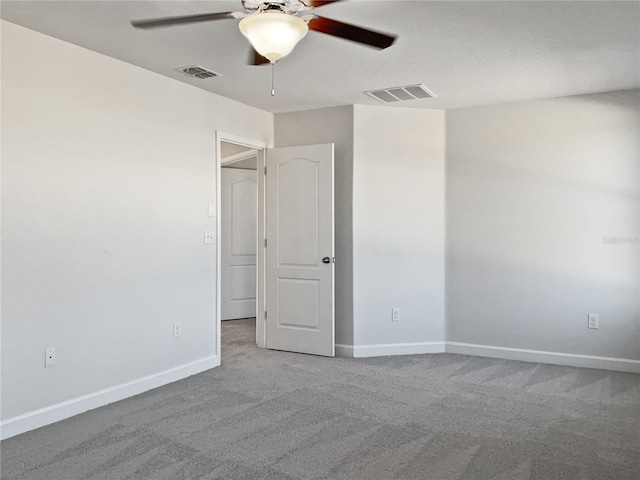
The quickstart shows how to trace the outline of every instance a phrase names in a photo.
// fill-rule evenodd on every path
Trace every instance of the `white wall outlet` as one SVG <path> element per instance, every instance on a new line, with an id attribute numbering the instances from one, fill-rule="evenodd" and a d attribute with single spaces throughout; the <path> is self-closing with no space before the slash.
<path id="1" fill-rule="evenodd" d="M 216 207 L 215 203 L 208 203 L 208 216 L 211 217 L 215 217 L 216 215 Z"/>
<path id="2" fill-rule="evenodd" d="M 589 314 L 588 317 L 588 328 L 591 329 L 598 329 L 599 327 L 599 315 L 597 314 Z"/>
<path id="3" fill-rule="evenodd" d="M 204 236 L 204 244 L 210 245 L 211 244 L 215 244 L 215 230 L 213 229 L 205 229 Z"/>
<path id="4" fill-rule="evenodd" d="M 55 348 L 51 347 L 45 349 L 45 368 L 47 368 L 55 366 Z"/>
<path id="5" fill-rule="evenodd" d="M 400 308 L 392 308 L 392 322 L 399 322 L 400 320 Z"/>
<path id="6" fill-rule="evenodd" d="M 174 322 L 173 325 L 173 336 L 174 338 L 178 338 L 181 337 L 182 333 L 182 329 L 181 322 Z"/>

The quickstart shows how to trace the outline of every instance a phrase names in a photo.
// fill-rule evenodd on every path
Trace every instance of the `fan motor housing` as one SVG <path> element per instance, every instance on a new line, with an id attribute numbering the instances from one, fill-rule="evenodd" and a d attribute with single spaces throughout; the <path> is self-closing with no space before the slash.
<path id="1" fill-rule="evenodd" d="M 271 11 L 275 10 L 294 15 L 303 10 L 308 8 L 305 4 L 298 0 L 283 0 L 279 1 L 257 0 L 243 0 L 242 3 L 245 10 L 253 12 L 258 11 Z"/>

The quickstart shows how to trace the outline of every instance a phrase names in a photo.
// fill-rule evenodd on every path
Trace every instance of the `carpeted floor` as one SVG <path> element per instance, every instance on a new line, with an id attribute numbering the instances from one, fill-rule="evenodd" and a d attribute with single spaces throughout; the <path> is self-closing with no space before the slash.
<path id="1" fill-rule="evenodd" d="M 325 358 L 256 349 L 253 320 L 223 322 L 223 365 L 216 369 L 2 442 L 2 479 L 55 480 L 95 479 L 108 480 L 250 479 L 255 480 L 348 479 L 503 480 L 537 479 L 552 480 L 640 480 L 640 375 L 497 360 L 448 354 L 360 359 Z"/>

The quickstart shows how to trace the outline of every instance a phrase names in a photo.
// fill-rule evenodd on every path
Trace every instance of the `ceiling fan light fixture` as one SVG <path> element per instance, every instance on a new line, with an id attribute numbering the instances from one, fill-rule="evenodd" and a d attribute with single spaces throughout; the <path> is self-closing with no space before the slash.
<path id="1" fill-rule="evenodd" d="M 242 19 L 239 24 L 240 31 L 249 41 L 255 50 L 261 55 L 273 63 L 289 54 L 295 46 L 308 32 L 307 23 L 299 17 L 279 12 L 271 12 L 267 11 L 250 15 Z"/>

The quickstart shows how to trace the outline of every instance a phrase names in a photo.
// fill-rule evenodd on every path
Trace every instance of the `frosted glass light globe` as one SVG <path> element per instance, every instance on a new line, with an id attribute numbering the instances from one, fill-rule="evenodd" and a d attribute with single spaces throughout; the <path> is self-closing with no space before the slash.
<path id="1" fill-rule="evenodd" d="M 240 31 L 250 42 L 254 49 L 261 55 L 273 63 L 289 54 L 295 46 L 308 33 L 308 27 L 305 21 L 295 16 L 278 12 L 265 12 L 253 14 L 242 19 L 239 24 Z"/>

